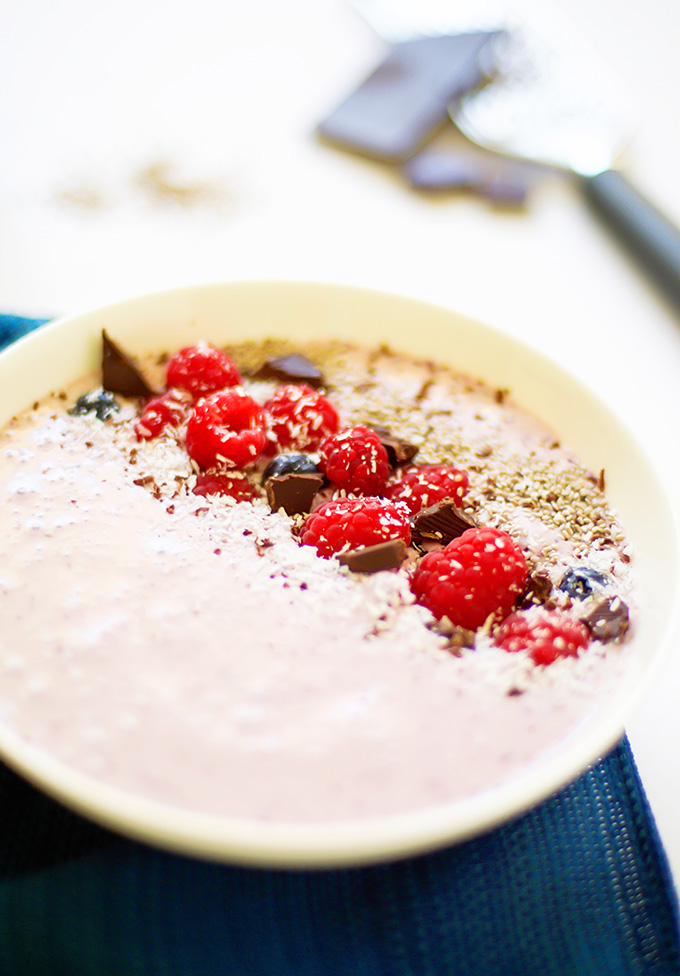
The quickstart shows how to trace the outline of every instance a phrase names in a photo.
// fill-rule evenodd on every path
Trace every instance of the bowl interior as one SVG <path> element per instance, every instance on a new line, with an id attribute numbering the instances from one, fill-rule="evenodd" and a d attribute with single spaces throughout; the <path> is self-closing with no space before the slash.
<path id="1" fill-rule="evenodd" d="M 48 392 L 97 367 L 103 327 L 133 355 L 173 348 L 203 338 L 216 343 L 280 335 L 299 341 L 336 337 L 366 344 L 387 343 L 396 350 L 448 364 L 496 386 L 509 389 L 517 402 L 540 418 L 595 471 L 605 469 L 608 497 L 618 512 L 636 554 L 640 615 L 627 670 L 612 696 L 554 750 L 500 787 L 439 808 L 359 823 L 314 825 L 255 823 L 170 809 L 95 782 L 27 744 L 9 728 L 0 728 L 0 750 L 7 761 L 47 791 L 94 819 L 137 837 L 195 855 L 262 864 L 326 865 L 354 863 L 401 855 L 469 837 L 524 810 L 570 780 L 619 739 L 626 719 L 649 687 L 678 630 L 678 537 L 676 517 L 664 488 L 639 445 L 596 396 L 552 362 L 507 335 L 448 310 L 404 297 L 344 286 L 288 282 L 242 282 L 199 286 L 148 295 L 50 324 L 12 346 L 0 356 L 0 423 Z"/>

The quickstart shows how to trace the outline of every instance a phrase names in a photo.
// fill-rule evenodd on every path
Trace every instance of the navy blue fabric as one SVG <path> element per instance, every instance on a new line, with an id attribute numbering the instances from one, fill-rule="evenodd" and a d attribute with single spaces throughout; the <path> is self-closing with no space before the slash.
<path id="1" fill-rule="evenodd" d="M 557 795 L 503 826 L 465 843 L 397 862 L 335 870 L 267 870 L 209 863 L 157 850 L 99 827 L 50 800 L 0 763 L 0 976 L 148 976 L 591 976 L 678 976 L 680 972 L 678 905 L 666 858 L 635 765 L 627 738 Z M 0 336 L 16 337 L 37 323 L 0 315 Z"/>
<path id="2" fill-rule="evenodd" d="M 32 331 L 47 320 L 30 318 L 16 315 L 0 315 L 0 349 L 1 349 Z"/>
<path id="3" fill-rule="evenodd" d="M 567 788 L 525 815 L 472 841 L 398 862 L 356 868 L 325 870 L 266 870 L 208 863 L 160 851 L 96 827 L 38 792 L 0 765 L 0 974 L 204 976 L 594 976 L 673 976 L 680 973 L 677 906 L 667 865 L 625 738 L 617 748 Z"/>

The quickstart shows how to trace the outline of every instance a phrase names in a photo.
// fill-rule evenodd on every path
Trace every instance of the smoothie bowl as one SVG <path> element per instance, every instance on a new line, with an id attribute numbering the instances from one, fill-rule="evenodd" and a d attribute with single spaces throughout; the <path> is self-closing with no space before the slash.
<path id="1" fill-rule="evenodd" d="M 185 853 L 252 864 L 331 866 L 396 857 L 469 838 L 518 814 L 571 780 L 616 743 L 677 633 L 678 539 L 674 513 L 652 468 L 630 435 L 595 397 L 561 369 L 508 336 L 452 312 L 399 296 L 348 287 L 307 283 L 249 282 L 201 286 L 148 295 L 50 324 L 0 355 L 0 491 L 2 495 L 0 755 L 20 773 L 79 812 L 128 835 Z"/>

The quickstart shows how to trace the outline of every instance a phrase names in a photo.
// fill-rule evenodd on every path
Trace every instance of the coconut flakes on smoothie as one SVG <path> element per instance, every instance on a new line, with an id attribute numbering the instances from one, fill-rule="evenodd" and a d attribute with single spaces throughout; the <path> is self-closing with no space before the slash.
<path id="1" fill-rule="evenodd" d="M 246 815 L 321 818 L 361 815 L 437 802 L 491 785 L 561 737 L 616 680 L 629 631 L 633 576 L 625 535 L 604 495 L 604 474 L 589 472 L 537 421 L 520 410 L 509 395 L 438 364 L 416 361 L 384 346 L 369 350 L 337 342 L 309 343 L 304 355 L 284 341 L 246 342 L 219 349 L 206 341 L 137 363 L 105 334 L 102 377 L 83 382 L 14 420 L 3 432 L 1 480 L 9 502 L 3 525 L 8 572 L 0 587 L 4 619 L 23 636 L 3 667 L 12 676 L 0 703 L 7 718 L 84 770 L 172 802 Z M 436 756 L 436 743 L 465 740 L 465 751 L 452 771 Z M 41 612 L 28 622 L 37 598 L 17 585 L 23 567 L 31 567 Z M 490 741 L 481 728 L 491 711 L 511 744 Z M 259 779 L 233 798 L 217 773 L 224 768 L 227 779 Z M 343 772 L 344 801 L 332 796 L 330 764 Z M 60 680 L 66 676 L 78 715 L 68 719 Z M 304 784 L 298 800 L 282 797 L 289 776 Z M 180 757 L 178 768 L 163 750 L 168 735 Z M 365 792 L 373 770 L 382 786 Z M 64 576 L 48 591 L 60 561 Z M 407 775 L 394 750 L 414 766 Z M 102 579 L 92 595 L 93 573 Z"/>

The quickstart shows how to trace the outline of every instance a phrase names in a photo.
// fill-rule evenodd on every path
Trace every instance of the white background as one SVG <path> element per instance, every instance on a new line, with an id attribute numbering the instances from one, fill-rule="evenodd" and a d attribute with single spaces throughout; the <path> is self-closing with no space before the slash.
<path id="1" fill-rule="evenodd" d="M 0 310 L 42 317 L 74 312 L 142 291 L 217 279 L 283 277 L 338 281 L 394 290 L 446 304 L 525 338 L 578 374 L 620 413 L 647 445 L 674 491 L 680 493 L 679 434 L 680 320 L 582 203 L 574 182 L 555 176 L 540 181 L 525 213 L 502 211 L 471 195 L 419 196 L 391 168 L 318 144 L 313 127 L 374 66 L 385 51 L 382 42 L 345 0 L 261 0 L 257 3 L 139 0 L 100 5 L 80 0 L 26 0 L 0 9 Z M 630 179 L 680 226 L 680 130 L 678 126 L 680 7 L 674 0 L 562 0 L 559 4 L 636 95 L 641 113 L 630 112 L 630 140 L 623 162 Z M 680 876 L 680 783 L 678 778 L 680 647 L 647 702 L 629 721 L 628 733 L 676 878 Z M 183 204 L 169 190 L 186 189 Z"/>

